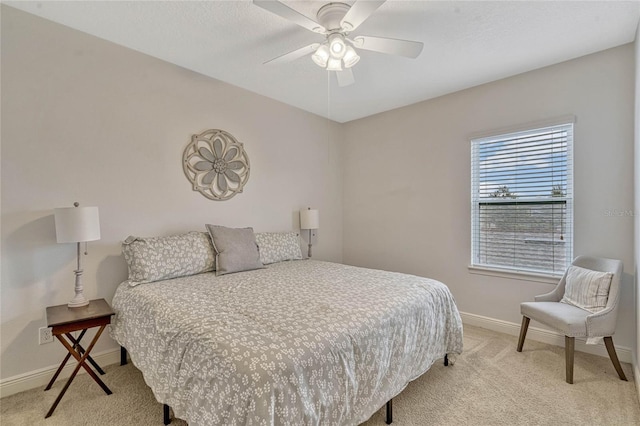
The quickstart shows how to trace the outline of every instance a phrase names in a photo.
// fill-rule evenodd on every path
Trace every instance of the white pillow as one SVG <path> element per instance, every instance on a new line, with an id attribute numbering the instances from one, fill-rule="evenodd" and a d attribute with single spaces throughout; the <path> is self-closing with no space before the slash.
<path id="1" fill-rule="evenodd" d="M 302 259 L 302 255 L 300 247 L 300 240 L 297 232 L 286 232 L 272 233 L 265 232 L 261 233 L 256 233 L 255 236 L 259 249 L 261 262 L 266 265 L 272 263 L 290 260 L 298 260 Z"/>
<path id="2" fill-rule="evenodd" d="M 208 233 L 194 231 L 182 234 L 163 237 L 140 237 L 130 236 L 122 243 L 122 252 L 127 263 L 129 272 L 128 282 L 130 286 L 213 271 L 215 266 L 215 258 L 214 249 Z"/>
<path id="3" fill-rule="evenodd" d="M 575 266 L 570 266 L 566 275 L 566 282 L 565 293 L 560 303 L 573 305 L 594 313 L 603 310 L 606 306 L 612 279 L 614 273 L 595 271 Z"/>

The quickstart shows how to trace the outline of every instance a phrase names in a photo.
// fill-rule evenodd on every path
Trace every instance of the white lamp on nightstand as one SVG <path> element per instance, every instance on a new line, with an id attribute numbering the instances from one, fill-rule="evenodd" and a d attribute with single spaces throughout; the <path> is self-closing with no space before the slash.
<path id="1" fill-rule="evenodd" d="M 85 242 L 99 240 L 100 236 L 99 214 L 97 207 L 79 207 L 79 203 L 75 202 L 74 207 L 64 208 L 58 208 L 54 209 L 56 236 L 58 243 L 77 243 L 77 268 L 75 271 L 75 297 L 68 303 L 68 307 L 73 308 L 85 306 L 89 304 L 89 300 L 84 297 L 81 279 L 82 273 L 80 243 Z M 85 255 L 87 254 L 85 246 Z"/>
<path id="2" fill-rule="evenodd" d="M 311 238 L 312 234 L 312 230 L 316 230 L 319 229 L 319 214 L 318 210 L 313 210 L 309 208 L 306 210 L 300 210 L 300 229 L 309 229 L 308 253 L 308 257 L 311 257 L 311 251 L 312 243 Z"/>

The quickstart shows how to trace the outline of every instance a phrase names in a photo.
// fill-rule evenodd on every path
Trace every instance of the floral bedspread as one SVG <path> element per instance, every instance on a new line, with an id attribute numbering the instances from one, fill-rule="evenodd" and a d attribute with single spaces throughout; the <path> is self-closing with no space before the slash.
<path id="1" fill-rule="evenodd" d="M 452 295 L 444 284 L 427 278 L 310 260 L 277 263 L 261 269 L 216 277 L 214 272 L 129 287 L 125 282 L 119 286 L 113 300 L 114 318 L 110 335 L 128 350 L 135 366 L 140 369 L 158 401 L 172 407 L 175 415 L 193 425 L 357 425 L 367 419 L 446 354 L 459 354 L 462 350 L 462 323 Z"/>

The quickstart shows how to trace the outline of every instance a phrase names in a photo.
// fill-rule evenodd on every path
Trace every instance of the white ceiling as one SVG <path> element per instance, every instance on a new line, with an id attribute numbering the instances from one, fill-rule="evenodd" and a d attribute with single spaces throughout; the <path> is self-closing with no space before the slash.
<path id="1" fill-rule="evenodd" d="M 640 1 L 495 1 L 407 1 L 389 0 L 353 33 L 420 41 L 424 43 L 423 52 L 416 60 L 360 50 L 361 61 L 353 68 L 356 84 L 342 88 L 338 87 L 334 75 L 330 76 L 306 57 L 291 63 L 262 65 L 267 60 L 311 43 L 321 41 L 322 37 L 253 5 L 251 0 L 232 1 L 183 1 L 151 2 L 135 1 L 3 2 L 11 6 L 300 108 L 339 122 L 349 121 L 617 46 L 633 41 L 640 17 Z M 329 1 L 284 1 L 313 20 L 318 9 Z"/>

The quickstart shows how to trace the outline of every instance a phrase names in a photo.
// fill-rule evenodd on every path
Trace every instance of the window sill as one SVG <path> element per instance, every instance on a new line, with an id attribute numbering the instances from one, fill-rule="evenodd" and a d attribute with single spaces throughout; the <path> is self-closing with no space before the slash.
<path id="1" fill-rule="evenodd" d="M 523 271 L 510 270 L 473 265 L 469 265 L 468 269 L 470 273 L 474 274 L 490 276 L 526 281 L 530 281 L 543 283 L 557 285 L 563 275 L 554 275 Z"/>

